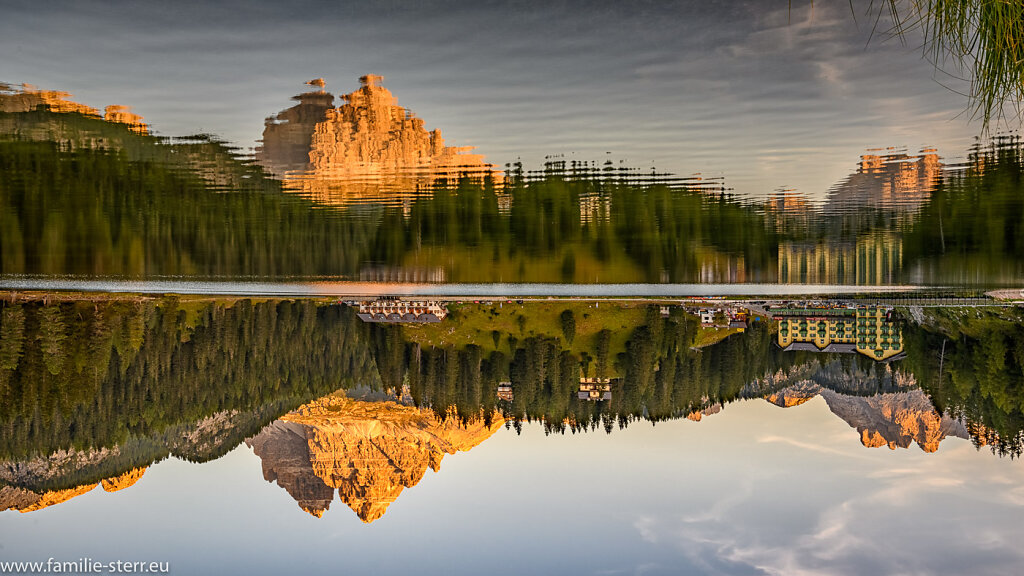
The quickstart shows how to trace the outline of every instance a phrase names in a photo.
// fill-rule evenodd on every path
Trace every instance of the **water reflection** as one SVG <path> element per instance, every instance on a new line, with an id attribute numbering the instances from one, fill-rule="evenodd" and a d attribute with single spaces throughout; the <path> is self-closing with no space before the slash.
<path id="1" fill-rule="evenodd" d="M 823 212 L 835 214 L 860 212 L 866 207 L 883 209 L 894 212 L 913 213 L 930 198 L 932 192 L 940 182 L 945 166 L 935 149 L 925 149 L 915 156 L 902 151 L 889 149 L 868 151 L 873 153 L 862 155 L 857 171 L 829 190 Z"/>
<path id="2" fill-rule="evenodd" d="M 142 117 L 131 112 L 131 107 L 123 105 L 107 105 L 102 114 L 97 109 L 71 100 L 71 94 L 63 91 L 41 90 L 32 85 L 24 84 L 16 87 L 0 82 L 0 112 L 9 113 L 28 113 L 41 108 L 51 112 L 65 114 L 73 113 L 95 118 L 101 118 L 107 122 L 127 125 L 131 131 L 140 134 L 148 134 L 149 130 Z M 2 133 L 9 134 L 15 131 L 5 125 Z"/>
<path id="3" fill-rule="evenodd" d="M 912 155 L 894 149 L 863 156 L 821 204 L 786 190 L 759 201 L 731 196 L 722 183 L 650 175 L 557 160 L 536 173 L 511 164 L 503 173 L 459 148 L 445 147 L 438 131 L 430 132 L 371 76 L 338 107 L 322 88 L 299 96 L 300 103 L 269 120 L 256 166 L 213 138 L 167 139 L 148 135 L 141 120 L 120 107 L 109 107 L 106 116 L 70 101 L 64 93 L 9 87 L 0 92 L 0 177 L 0 275 L 33 277 L 243 279 L 327 278 L 351 281 L 459 283 L 782 283 L 884 286 L 910 284 L 988 288 L 1017 285 L 1024 279 L 1020 141 L 1007 137 L 974 147 L 966 164 L 948 170 L 934 150 Z"/>
<path id="4" fill-rule="evenodd" d="M 841 284 L 866 286 L 894 284 L 900 279 L 903 266 L 903 246 L 901 237 L 890 233 L 877 234 L 866 234 L 852 241 L 837 241 L 833 239 L 824 239 L 817 242 L 780 242 L 778 252 L 778 276 L 780 283 L 799 284 Z"/>
<path id="5" fill-rule="evenodd" d="M 398 105 L 392 93 L 382 86 L 382 76 L 368 75 L 360 78 L 361 88 L 351 93 L 341 95 L 342 106 L 333 107 L 334 96 L 323 89 L 323 78 L 309 82 L 322 89 L 297 95 L 298 104 L 267 119 L 261 144 L 255 159 L 271 173 L 283 178 L 285 190 L 296 192 L 319 203 L 337 206 L 365 200 L 399 205 L 419 195 L 427 194 L 435 185 L 463 178 L 502 180 L 503 173 L 484 161 L 483 156 L 467 153 L 473 148 L 446 146 L 439 129 L 428 131 L 423 121 L 412 112 Z"/>
<path id="6" fill-rule="evenodd" d="M 855 429 L 863 446 L 936 450 L 947 437 L 967 439 L 1000 455 L 1020 456 L 1024 439 L 1024 403 L 1020 391 L 1024 325 L 1018 308 L 901 308 L 849 303 L 659 305 L 605 302 L 499 302 L 444 306 L 438 322 L 420 322 L 396 314 L 395 323 L 382 323 L 347 306 L 309 301 L 94 297 L 86 300 L 51 295 L 4 300 L 0 317 L 0 417 L 0 507 L 27 512 L 58 504 L 100 486 L 108 492 L 133 485 L 150 465 L 169 456 L 200 462 L 217 459 L 244 441 L 262 461 L 264 478 L 283 487 L 307 512 L 320 517 L 336 495 L 366 523 L 379 518 L 404 489 L 417 485 L 427 468 L 437 471 L 444 455 L 473 449 L 503 425 L 518 431 L 528 422 L 538 422 L 548 434 L 614 431 L 638 422 L 723 417 L 732 402 L 764 400 L 787 409 L 823 397 L 830 411 Z"/>

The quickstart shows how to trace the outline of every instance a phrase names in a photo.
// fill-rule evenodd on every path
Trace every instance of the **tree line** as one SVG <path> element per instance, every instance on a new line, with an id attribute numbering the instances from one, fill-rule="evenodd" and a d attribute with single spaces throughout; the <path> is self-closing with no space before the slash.
<path id="1" fill-rule="evenodd" d="M 11 462 L 43 457 L 61 449 L 116 449 L 109 458 L 66 472 L 49 487 L 106 477 L 172 455 L 197 461 L 215 459 L 284 413 L 336 390 L 377 390 L 404 397 L 438 417 L 465 423 L 502 417 L 519 430 L 525 422 L 540 422 L 548 433 L 614 430 L 638 421 L 657 423 L 741 399 L 762 397 L 794 383 L 777 375 L 791 374 L 851 396 L 895 391 L 892 367 L 855 355 L 781 352 L 771 326 L 761 322 L 712 346 L 693 348 L 699 326 L 695 317 L 676 309 L 666 318 L 652 305 L 643 324 L 631 329 L 625 346 L 617 354 L 609 348 L 610 331 L 599 332 L 584 352 L 573 352 L 567 337 L 501 334 L 502 347 L 485 352 L 481 345 L 429 346 L 408 339 L 405 326 L 362 323 L 351 308 L 308 301 L 192 301 L 169 297 L 157 299 L 54 302 L 0 301 L 0 459 Z M 1020 319 L 981 315 L 972 319 L 950 315 L 944 322 L 904 326 L 906 357 L 894 369 L 911 374 L 941 412 L 964 421 L 976 443 L 1002 455 L 1019 456 L 1024 438 L 1024 334 Z M 611 398 L 597 402 L 578 397 L 581 377 L 609 378 Z M 511 385 L 512 399 L 498 398 L 498 384 Z"/>

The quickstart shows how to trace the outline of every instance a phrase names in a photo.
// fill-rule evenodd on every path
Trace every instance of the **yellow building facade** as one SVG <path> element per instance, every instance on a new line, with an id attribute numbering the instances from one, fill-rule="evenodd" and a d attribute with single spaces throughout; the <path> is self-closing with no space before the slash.
<path id="1" fill-rule="evenodd" d="M 876 306 L 866 306 L 855 309 L 810 309 L 789 311 L 779 316 L 779 330 L 776 343 L 784 350 L 799 350 L 840 353 L 859 353 L 878 361 L 887 360 L 903 352 L 902 332 L 897 324 L 888 319 L 888 309 Z"/>

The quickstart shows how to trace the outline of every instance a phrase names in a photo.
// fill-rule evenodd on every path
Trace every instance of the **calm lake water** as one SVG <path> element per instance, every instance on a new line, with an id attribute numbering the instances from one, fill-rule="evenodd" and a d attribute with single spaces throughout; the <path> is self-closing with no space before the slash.
<path id="1" fill-rule="evenodd" d="M 1022 491 L 1021 310 L 1013 307 L 902 309 L 875 306 L 773 307 L 774 321 L 730 304 L 706 321 L 693 306 L 577 301 L 448 305 L 433 309 L 441 322 L 373 323 L 373 306 L 395 309 L 395 299 L 353 307 L 292 300 L 101 296 L 86 301 L 55 295 L 3 303 L 0 378 L 4 427 L 0 431 L 0 500 L 4 558 L 168 561 L 178 574 L 279 573 L 302 563 L 304 570 L 405 573 L 409 570 L 520 573 L 525 562 L 538 571 L 688 573 L 830 572 L 1010 573 L 1020 562 Z"/>
<path id="2" fill-rule="evenodd" d="M 61 573 L 89 573 L 83 562 L 142 562 L 172 574 L 410 574 L 1016 574 L 1024 563 L 1024 309 L 1024 147 L 1013 123 L 983 124 L 965 112 L 967 82 L 922 58 L 918 31 L 896 40 L 877 2 L 502 2 L 341 5 L 250 2 L 92 5 L 59 1 L 3 7 L 0 29 L 0 248 L 0 572 L 37 573 L 45 569 L 4 562 L 80 562 Z"/>

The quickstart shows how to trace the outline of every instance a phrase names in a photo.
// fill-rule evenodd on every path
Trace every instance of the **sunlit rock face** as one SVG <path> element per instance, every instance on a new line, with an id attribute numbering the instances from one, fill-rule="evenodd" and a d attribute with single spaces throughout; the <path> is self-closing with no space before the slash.
<path id="1" fill-rule="evenodd" d="M 322 89 L 296 95 L 297 104 L 266 120 L 261 147 L 256 154 L 257 161 L 270 172 L 286 179 L 288 188 L 322 203 L 335 204 L 344 203 L 352 199 L 394 194 L 432 185 L 440 179 L 452 179 L 464 176 L 500 178 L 500 174 L 481 155 L 466 153 L 472 148 L 446 146 L 439 129 L 427 131 L 424 121 L 398 103 L 394 95 L 381 85 L 382 76 L 368 75 L 360 78 L 361 87 L 354 92 L 340 96 L 341 106 L 334 107 L 334 96 Z M 320 79 L 310 83 L 322 87 Z"/>
<path id="2" fill-rule="evenodd" d="M 146 470 L 146 467 L 138 467 L 130 470 L 118 476 L 101 481 L 101 485 L 104 491 L 111 492 L 115 492 L 133 486 L 142 477 Z"/>
<path id="3" fill-rule="evenodd" d="M 857 171 L 831 189 L 824 211 L 836 213 L 862 211 L 865 207 L 884 208 L 900 211 L 914 211 L 927 200 L 939 181 L 943 165 L 935 149 L 926 149 L 916 156 L 892 149 L 870 151 L 875 153 L 862 155 Z"/>
<path id="4" fill-rule="evenodd" d="M 96 488 L 97 484 L 89 484 L 69 489 L 49 491 L 39 494 L 39 498 L 34 502 L 18 509 L 22 513 L 39 510 L 68 501 L 73 498 L 91 491 Z"/>
<path id="5" fill-rule="evenodd" d="M 844 395 L 810 382 L 804 382 L 766 396 L 766 400 L 781 407 L 789 407 L 799 405 L 818 395 L 824 398 L 831 411 L 857 430 L 863 445 L 869 447 L 907 448 L 915 441 L 921 449 L 930 453 L 937 450 L 941 441 L 948 436 L 969 439 L 968 431 L 961 422 L 939 414 L 925 393 L 919 389 L 879 394 L 867 397 Z"/>
<path id="6" fill-rule="evenodd" d="M 15 113 L 31 112 L 41 107 L 55 113 L 77 113 L 89 116 L 100 117 L 109 122 L 125 124 L 133 131 L 140 134 L 148 134 L 148 128 L 141 115 L 133 114 L 129 106 L 115 105 L 107 106 L 103 114 L 94 108 L 71 100 L 72 94 L 63 91 L 41 90 L 29 84 L 23 84 L 18 87 L 0 83 L 0 112 Z"/>
<path id="7" fill-rule="evenodd" d="M 53 112 L 62 113 L 79 113 L 92 116 L 100 116 L 99 110 L 70 100 L 72 95 L 68 92 L 45 90 L 40 90 L 30 84 L 24 84 L 19 87 L 14 87 L 7 85 L 0 85 L 0 112 L 17 113 L 33 111 L 42 106 Z"/>
<path id="8" fill-rule="evenodd" d="M 700 422 L 703 417 L 717 414 L 722 411 L 722 403 L 716 403 L 701 410 L 696 410 L 689 413 L 686 417 L 689 420 L 696 422 Z"/>
<path id="9" fill-rule="evenodd" d="M 98 483 L 89 483 L 67 489 L 44 491 L 37 491 L 11 486 L 0 487 L 0 511 L 15 510 L 23 513 L 41 510 L 62 503 L 89 492 L 100 486 L 107 492 L 114 492 L 132 486 L 141 478 L 145 471 L 146 467 L 139 467 L 128 471 L 116 477 L 105 479 Z"/>
<path id="10" fill-rule="evenodd" d="M 391 402 L 366 402 L 333 395 L 307 404 L 270 425 L 246 442 L 262 460 L 265 480 L 279 483 L 296 501 L 302 509 L 319 518 L 328 509 L 336 489 L 340 499 L 366 523 L 379 519 L 405 488 L 416 486 L 428 468 L 438 472 L 444 455 L 471 449 L 491 436 L 504 422 L 498 417 L 487 427 L 481 420 L 464 427 L 450 421 L 441 423 L 432 412 Z"/>
<path id="11" fill-rule="evenodd" d="M 345 103 L 337 109 L 328 110 L 325 121 L 317 125 L 312 140 L 310 163 L 314 173 L 326 176 L 418 169 L 434 173 L 486 165 L 481 155 L 466 154 L 471 148 L 445 146 L 440 130 L 427 131 L 423 120 L 399 105 L 390 91 L 380 85 L 383 77 L 370 75 L 360 78 L 361 88 L 340 98 Z"/>
<path id="12" fill-rule="evenodd" d="M 925 393 L 919 389 L 909 391 L 885 394 L 866 398 L 845 396 L 826 390 L 821 391 L 831 411 L 855 428 L 860 433 L 862 444 L 868 447 L 908 448 L 915 441 L 924 452 L 935 452 L 942 440 L 949 436 L 967 439 L 969 435 L 962 423 L 939 414 Z"/>
<path id="13" fill-rule="evenodd" d="M 148 134 L 148 128 L 143 121 L 143 117 L 130 111 L 132 107 L 120 105 L 110 105 L 105 108 L 104 119 L 109 122 L 121 123 L 128 125 L 131 130 L 137 133 L 144 134 Z"/>
<path id="14" fill-rule="evenodd" d="M 815 397 L 821 392 L 822 388 L 816 384 L 810 383 L 801 383 L 769 395 L 765 399 L 769 402 L 778 406 L 786 408 L 800 405 L 810 400 Z"/>

